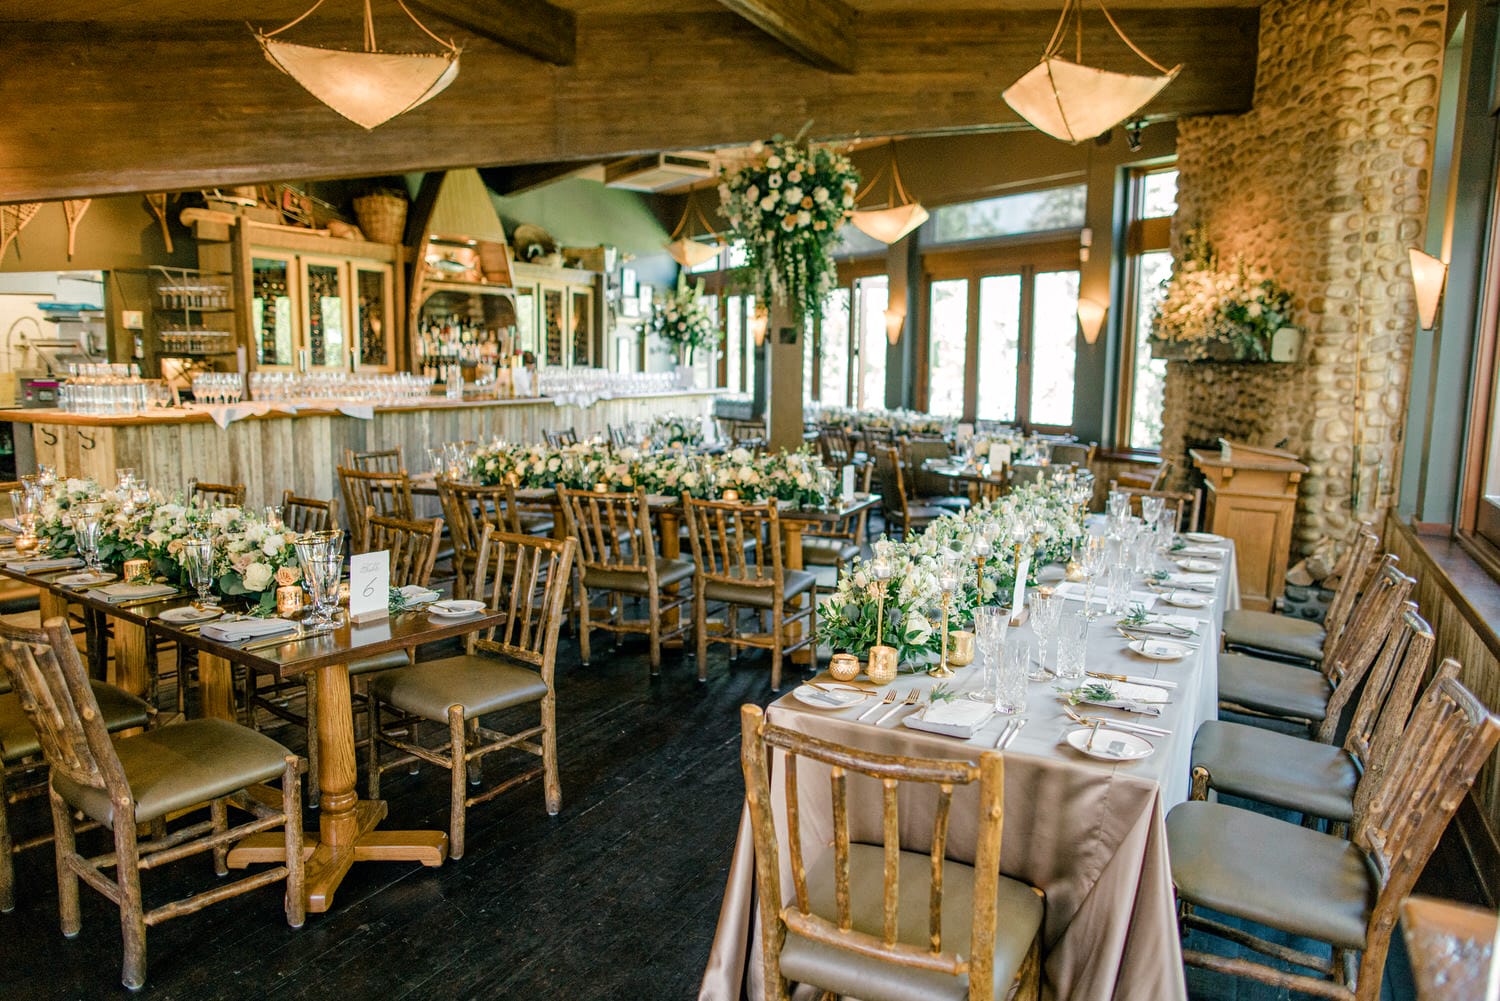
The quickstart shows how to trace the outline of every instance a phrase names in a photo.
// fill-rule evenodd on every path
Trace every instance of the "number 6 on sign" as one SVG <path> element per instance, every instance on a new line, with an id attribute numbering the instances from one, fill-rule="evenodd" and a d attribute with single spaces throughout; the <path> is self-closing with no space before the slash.
<path id="1" fill-rule="evenodd" d="M 350 602 L 349 609 L 350 619 L 355 623 L 363 623 L 389 617 L 390 551 L 378 551 L 351 556 Z"/>

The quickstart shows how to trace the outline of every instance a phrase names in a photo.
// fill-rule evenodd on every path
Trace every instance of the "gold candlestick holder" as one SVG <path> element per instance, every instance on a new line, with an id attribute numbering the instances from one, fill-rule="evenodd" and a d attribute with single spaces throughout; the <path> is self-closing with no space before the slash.
<path id="1" fill-rule="evenodd" d="M 934 667 L 929 669 L 928 674 L 933 677 L 942 678 L 952 677 L 955 673 L 949 665 L 948 660 L 948 650 L 949 644 L 948 625 L 951 596 L 950 592 L 944 591 L 942 595 L 941 640 L 940 662 Z"/>
<path id="2" fill-rule="evenodd" d="M 883 643 L 883 606 L 886 590 L 886 581 L 878 579 L 876 644 L 869 649 L 866 673 L 875 684 L 887 684 L 895 679 L 899 664 L 896 649 Z"/>

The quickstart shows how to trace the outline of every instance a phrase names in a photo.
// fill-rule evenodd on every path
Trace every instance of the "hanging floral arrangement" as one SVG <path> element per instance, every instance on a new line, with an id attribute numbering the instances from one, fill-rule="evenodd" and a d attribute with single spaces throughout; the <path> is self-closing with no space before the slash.
<path id="1" fill-rule="evenodd" d="M 1291 328 L 1292 294 L 1271 276 L 1247 266 L 1239 256 L 1222 266 L 1209 243 L 1196 230 L 1183 237 L 1183 254 L 1163 284 L 1164 298 L 1152 313 L 1150 342 L 1154 358 L 1195 361 L 1271 361 L 1277 335 Z"/>
<path id="2" fill-rule="evenodd" d="M 861 175 L 846 156 L 826 148 L 808 146 L 778 137 L 766 144 L 752 146 L 750 161 L 722 170 L 720 185 L 721 212 L 728 221 L 730 238 L 743 241 L 758 297 L 766 304 L 782 298 L 799 322 L 821 315 L 823 301 L 838 281 L 832 251 L 837 232 L 853 210 Z"/>
<path id="3" fill-rule="evenodd" d="M 679 274 L 676 288 L 656 304 L 650 323 L 650 331 L 674 347 L 686 349 L 686 364 L 692 366 L 696 349 L 718 343 L 720 332 L 703 296 L 704 282 L 689 283 L 684 274 Z"/>

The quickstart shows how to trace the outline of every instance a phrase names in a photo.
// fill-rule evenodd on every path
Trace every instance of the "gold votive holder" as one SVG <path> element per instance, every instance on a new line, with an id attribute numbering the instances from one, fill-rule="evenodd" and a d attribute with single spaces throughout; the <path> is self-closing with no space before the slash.
<path id="1" fill-rule="evenodd" d="M 348 581 L 340 582 L 338 593 L 338 603 L 340 606 L 347 607 L 350 600 L 350 584 Z"/>
<path id="2" fill-rule="evenodd" d="M 859 659 L 851 653 L 834 653 L 830 661 L 829 673 L 836 681 L 847 682 L 854 680 L 859 674 L 861 669 Z"/>
<path id="3" fill-rule="evenodd" d="M 24 555 L 28 555 L 36 551 L 40 546 L 40 540 L 36 535 L 23 533 L 15 538 L 13 545 L 18 554 Z"/>
<path id="4" fill-rule="evenodd" d="M 602 494 L 608 492 L 608 486 L 603 482 L 596 482 L 593 486 L 593 492 Z"/>
<path id="5" fill-rule="evenodd" d="M 956 667 L 966 667 L 974 661 L 976 637 L 972 631 L 956 630 L 950 633 L 950 638 L 948 657 L 949 665 Z"/>
<path id="6" fill-rule="evenodd" d="M 721 500 L 728 502 L 733 502 L 739 500 L 739 495 L 737 491 L 732 489 L 722 491 Z"/>
<path id="7" fill-rule="evenodd" d="M 303 589 L 297 585 L 287 585 L 276 588 L 276 611 L 279 616 L 289 616 L 300 612 L 303 606 Z"/>
<path id="8" fill-rule="evenodd" d="M 1069 561 L 1066 565 L 1066 580 L 1072 582 L 1078 582 L 1083 581 L 1085 576 L 1081 565 L 1076 561 Z"/>
<path id="9" fill-rule="evenodd" d="M 868 660 L 866 672 L 870 680 L 876 684 L 881 685 L 888 684 L 895 680 L 898 668 L 897 652 L 894 647 L 879 645 L 870 648 L 868 652 Z"/>
<path id="10" fill-rule="evenodd" d="M 130 559 L 123 562 L 122 575 L 125 583 L 135 584 L 140 583 L 150 583 L 152 576 L 152 565 L 150 560 L 144 559 Z"/>

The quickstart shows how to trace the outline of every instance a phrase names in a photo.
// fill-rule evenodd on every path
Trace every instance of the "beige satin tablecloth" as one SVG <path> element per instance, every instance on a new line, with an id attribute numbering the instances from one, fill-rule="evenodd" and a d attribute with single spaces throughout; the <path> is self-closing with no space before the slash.
<path id="1" fill-rule="evenodd" d="M 1114 627 L 1115 617 L 1100 615 L 1090 629 L 1087 670 L 1174 680 L 1178 685 L 1159 719 L 1105 712 L 1101 714 L 1172 729 L 1171 736 L 1151 738 L 1157 751 L 1142 761 L 1114 765 L 1084 757 L 1059 741 L 1073 725 L 1064 716 L 1052 680 L 1028 686 L 1028 724 L 1007 752 L 1001 872 L 1044 890 L 1046 900 L 1043 941 L 1047 996 L 1065 1001 L 1172 1001 L 1186 998 L 1164 825 L 1167 809 L 1188 797 L 1191 741 L 1199 723 L 1217 715 L 1216 659 L 1223 609 L 1238 606 L 1233 548 L 1229 550 L 1211 608 L 1193 613 L 1158 603 L 1154 610 L 1203 618 L 1198 651 L 1179 662 L 1157 663 L 1130 652 Z M 699 995 L 700 1001 L 732 1001 L 763 996 L 754 888 L 753 843 L 747 816 L 743 812 L 714 944 Z M 854 719 L 868 703 L 847 710 L 819 711 L 786 694 L 767 709 L 771 723 L 848 745 L 889 754 L 972 759 L 995 742 L 1007 719 L 996 716 L 970 742 L 922 732 L 901 725 L 902 713 L 878 727 Z M 826 770 L 801 761 L 799 776 L 804 847 L 810 862 L 832 842 Z M 971 863 L 974 839 L 975 789 L 953 799 L 948 856 Z M 865 795 L 850 779 L 851 837 L 881 843 L 879 794 Z M 901 801 L 901 848 L 925 852 L 930 844 L 932 817 L 930 803 Z M 782 851 L 784 900 L 793 894 L 786 864 L 782 756 L 773 761 L 773 801 Z M 893 684 L 898 690 L 931 688 L 931 678 L 903 675 Z M 951 684 L 977 686 L 977 668 L 962 668 Z M 1064 614 L 1080 609 L 1080 602 L 1068 602 Z"/>

